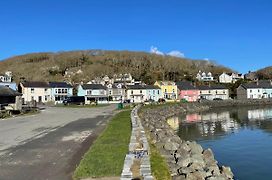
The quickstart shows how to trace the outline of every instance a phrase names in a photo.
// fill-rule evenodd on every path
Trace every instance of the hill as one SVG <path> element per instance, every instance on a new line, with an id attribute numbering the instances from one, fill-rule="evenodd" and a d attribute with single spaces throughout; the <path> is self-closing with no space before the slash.
<path id="1" fill-rule="evenodd" d="M 72 51 L 52 53 L 50 52 L 35 53 L 12 57 L 4 60 L 0 62 L 0 73 L 8 70 L 13 72 L 14 79 L 17 83 L 21 77 L 23 77 L 28 80 L 55 81 L 61 81 L 66 80 L 72 82 L 88 81 L 98 76 L 109 75 L 124 73 L 131 73 L 134 78 L 142 80 L 147 83 L 152 83 L 156 80 L 173 80 L 175 81 L 185 79 L 191 80 L 191 79 L 195 78 L 196 74 L 199 70 L 212 72 L 214 74 L 219 74 L 223 72 L 232 72 L 231 69 L 218 65 L 209 61 L 201 60 L 194 60 L 169 56 L 164 56 L 143 52 L 121 51 L 88 50 L 83 51 Z"/>
<path id="2" fill-rule="evenodd" d="M 272 79 L 272 66 L 268 66 L 270 67 L 266 67 L 257 71 L 256 70 L 256 74 L 258 78 L 259 79 Z"/>

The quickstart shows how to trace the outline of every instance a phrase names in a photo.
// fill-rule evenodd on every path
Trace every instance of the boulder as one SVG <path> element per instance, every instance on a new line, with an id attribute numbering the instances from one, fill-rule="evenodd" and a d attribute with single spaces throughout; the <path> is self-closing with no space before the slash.
<path id="1" fill-rule="evenodd" d="M 164 149 L 168 150 L 169 151 L 174 151 L 178 149 L 179 148 L 179 144 L 174 142 L 166 142 L 164 145 Z"/>
<path id="2" fill-rule="evenodd" d="M 187 145 L 191 148 L 191 153 L 194 154 L 202 154 L 203 148 L 202 149 L 201 145 L 197 144 L 195 141 L 191 142 L 187 141 Z"/>
<path id="3" fill-rule="evenodd" d="M 205 180 L 205 173 L 197 171 L 195 171 L 195 172 L 187 174 L 187 175 L 186 179 L 189 180 Z"/>
<path id="4" fill-rule="evenodd" d="M 203 158 L 207 166 L 216 165 L 217 163 L 217 162 L 214 158 L 214 156 L 212 151 L 210 148 L 206 150 L 204 150 L 203 154 Z"/>
<path id="5" fill-rule="evenodd" d="M 230 167 L 228 167 L 222 166 L 222 170 L 221 171 L 222 175 L 223 175 L 230 179 L 233 179 L 233 175 L 234 176 L 232 172 Z"/>
<path id="6" fill-rule="evenodd" d="M 186 157 L 188 158 L 182 158 L 178 160 L 177 164 L 181 167 L 187 167 L 192 161 L 190 157 Z"/>

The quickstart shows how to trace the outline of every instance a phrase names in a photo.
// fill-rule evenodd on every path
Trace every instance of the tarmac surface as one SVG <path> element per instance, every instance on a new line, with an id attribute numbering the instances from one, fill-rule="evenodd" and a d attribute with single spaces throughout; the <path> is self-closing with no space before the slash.
<path id="1" fill-rule="evenodd" d="M 72 179 L 72 174 L 84 154 L 89 148 L 98 135 L 102 132 L 110 118 L 114 115 L 115 105 L 96 108 L 47 108 L 37 115 L 23 116 L 1 120 L 0 121 L 0 180 L 68 180 Z"/>

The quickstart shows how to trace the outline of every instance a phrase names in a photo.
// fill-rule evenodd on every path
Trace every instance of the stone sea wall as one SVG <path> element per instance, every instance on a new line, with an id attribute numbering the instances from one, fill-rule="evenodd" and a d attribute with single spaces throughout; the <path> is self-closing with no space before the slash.
<path id="1" fill-rule="evenodd" d="M 249 106 L 272 105 L 272 100 L 253 100 L 237 101 L 231 100 L 233 101 L 214 101 L 199 103 L 190 103 L 178 104 L 147 109 L 143 108 L 140 115 L 142 122 L 142 124 L 150 136 L 152 143 L 154 143 L 159 150 L 162 156 L 164 156 L 167 162 L 173 179 L 178 180 L 182 179 L 199 180 L 215 180 L 235 179 L 230 167 L 223 166 L 219 166 L 217 161 L 215 159 L 211 149 L 202 150 L 204 149 L 194 141 L 186 141 L 182 140 L 168 124 L 166 120 L 170 117 L 178 115 L 182 113 L 199 112 L 219 107 Z"/>

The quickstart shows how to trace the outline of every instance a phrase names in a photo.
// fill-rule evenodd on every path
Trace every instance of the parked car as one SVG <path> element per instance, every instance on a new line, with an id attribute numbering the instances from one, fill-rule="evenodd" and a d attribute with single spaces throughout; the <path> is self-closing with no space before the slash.
<path id="1" fill-rule="evenodd" d="M 159 101 L 157 102 L 161 103 L 165 103 L 167 101 L 165 99 L 161 98 L 157 100 Z"/>
<path id="2" fill-rule="evenodd" d="M 222 101 L 224 99 L 219 98 L 215 98 L 212 100 L 217 101 Z"/>
<path id="3" fill-rule="evenodd" d="M 126 99 L 128 100 L 124 100 L 123 103 L 130 103 L 130 99 Z"/>
<path id="4" fill-rule="evenodd" d="M 85 103 L 85 97 L 83 96 L 73 96 L 66 98 L 63 102 L 64 105 L 76 104 L 77 105 L 84 105 Z"/>

